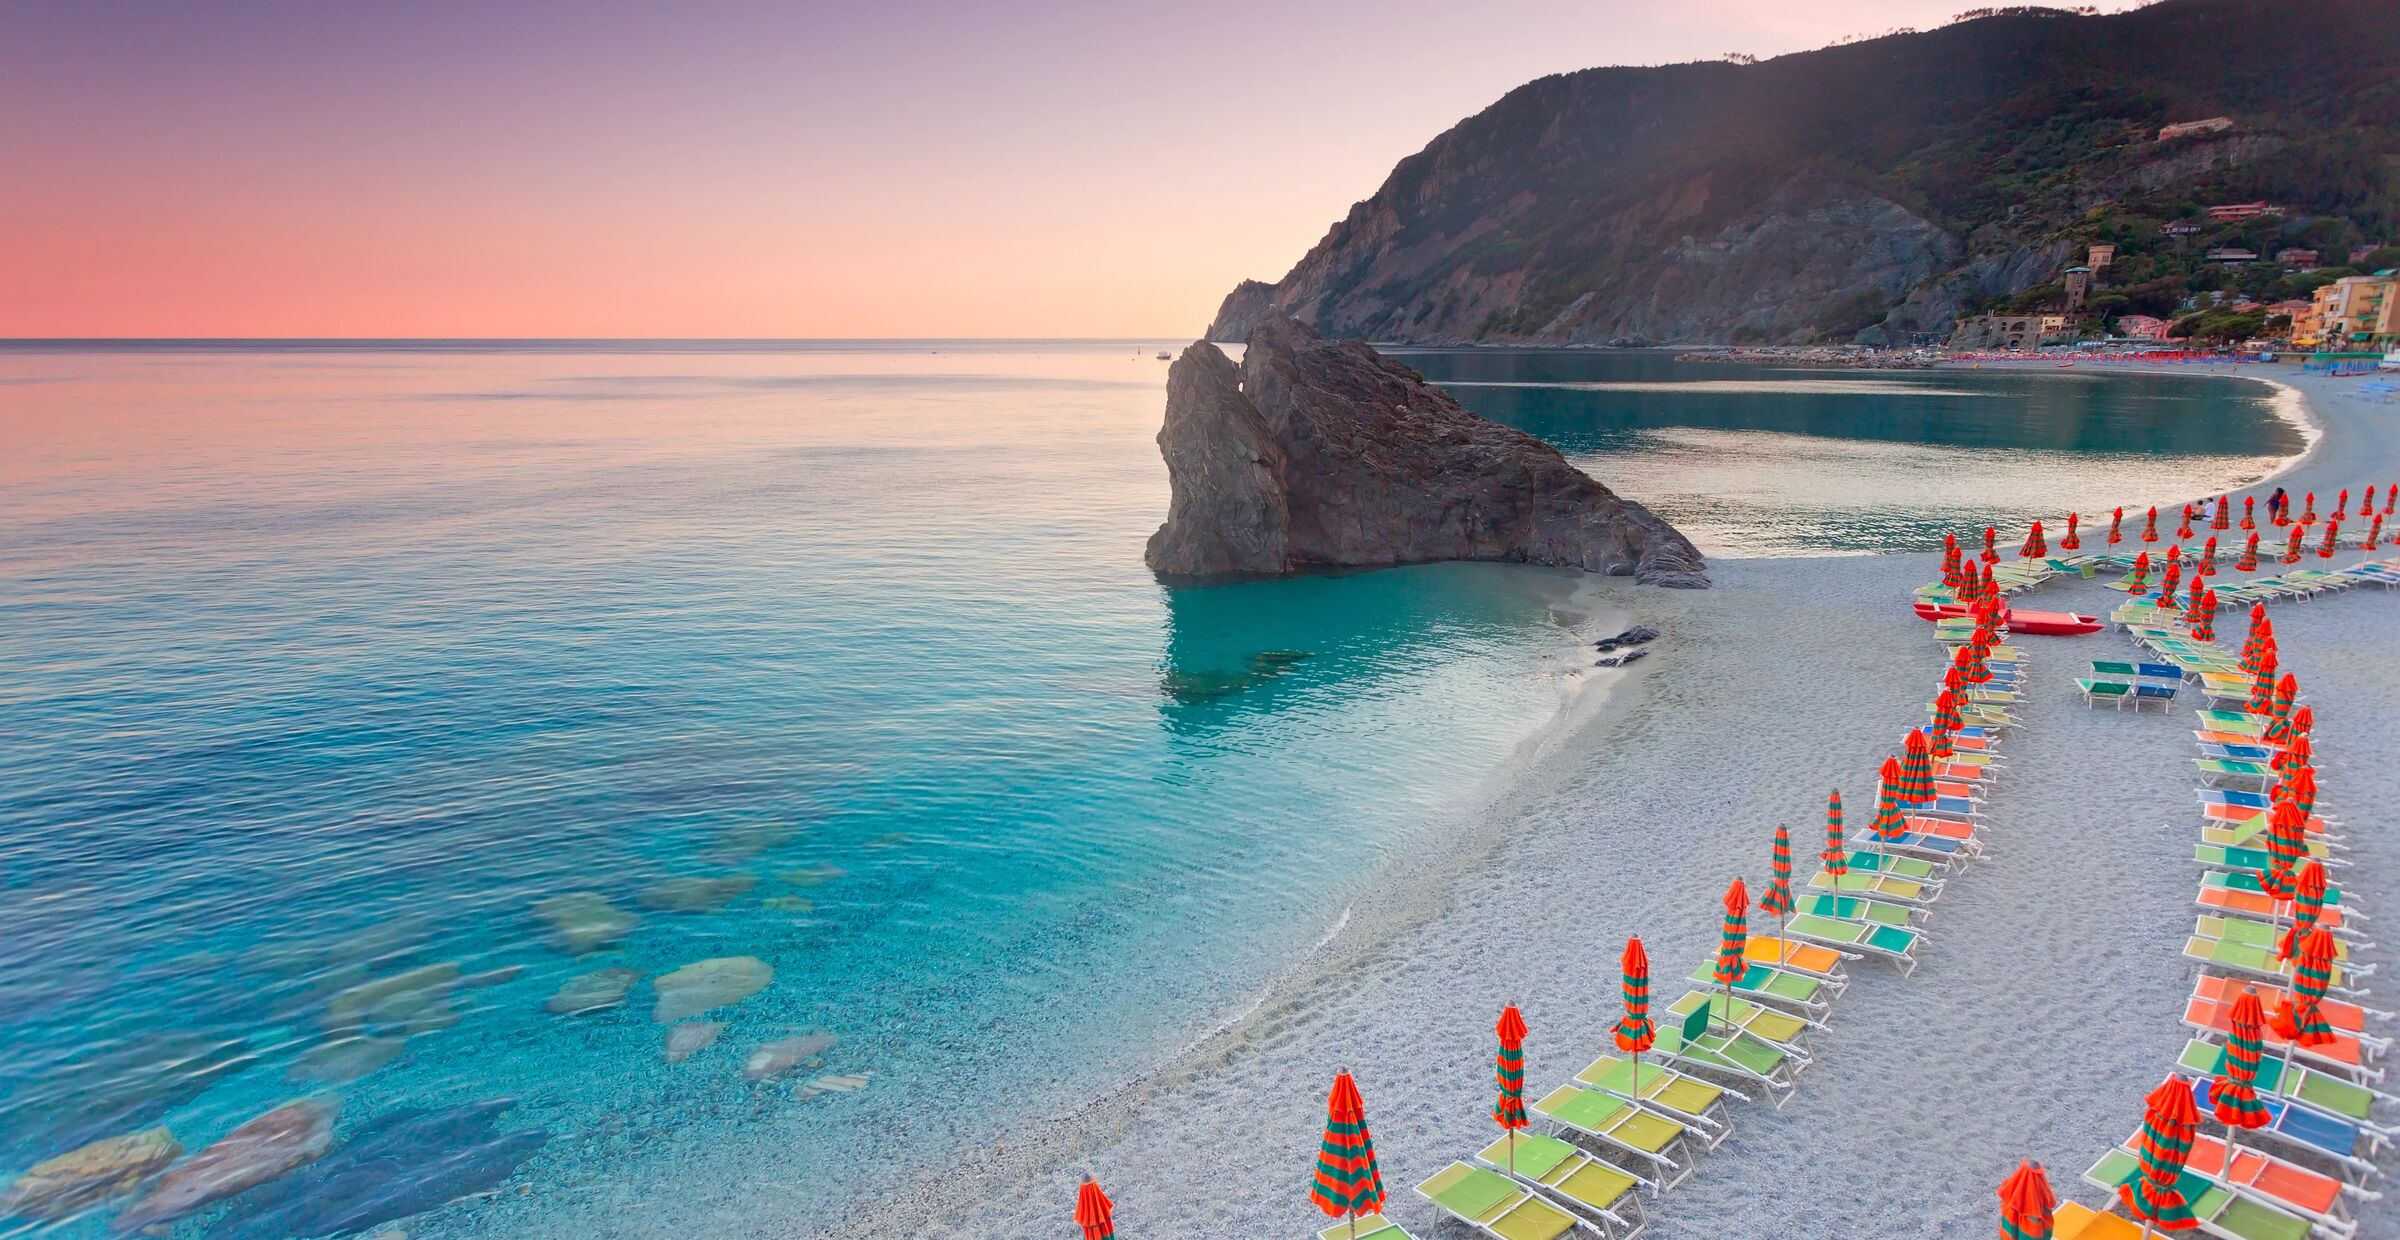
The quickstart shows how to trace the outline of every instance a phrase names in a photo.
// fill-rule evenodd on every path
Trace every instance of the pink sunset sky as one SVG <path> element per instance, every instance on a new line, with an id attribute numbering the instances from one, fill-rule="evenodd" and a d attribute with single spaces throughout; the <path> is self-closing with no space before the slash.
<path id="1" fill-rule="evenodd" d="M 30 0 L 0 12 L 0 336 L 1194 336 L 1237 279 L 1277 277 L 1400 158 L 1525 80 L 1583 67 L 1776 54 L 1901 25 L 1939 25 L 1968 0 L 1389 0 L 1377 5 L 1231 0 L 1213 5 L 907 0 L 878 4 L 95 3 Z"/>

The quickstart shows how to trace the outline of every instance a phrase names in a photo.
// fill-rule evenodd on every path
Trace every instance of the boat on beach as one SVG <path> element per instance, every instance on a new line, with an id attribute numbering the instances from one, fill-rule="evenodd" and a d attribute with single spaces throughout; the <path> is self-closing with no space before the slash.
<path id="1" fill-rule="evenodd" d="M 2048 636 L 2072 636 L 2098 632 L 2104 625 L 2098 617 L 2078 613 L 2035 611 L 2010 608 L 2003 611 L 2003 623 L 2014 633 Z M 1916 602 L 1913 608 L 1921 618 L 1931 621 L 1971 616 L 1970 609 L 1964 605 Z"/>

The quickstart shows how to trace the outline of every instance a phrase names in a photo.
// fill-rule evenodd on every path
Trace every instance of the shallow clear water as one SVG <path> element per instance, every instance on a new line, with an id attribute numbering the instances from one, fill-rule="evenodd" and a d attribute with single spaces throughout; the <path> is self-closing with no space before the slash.
<path id="1" fill-rule="evenodd" d="M 1126 1080 L 1244 1008 L 1334 926 L 1386 857 L 1440 843 L 1514 745 L 1558 715 L 1585 660 L 1568 626 L 1594 618 L 1574 574 L 1474 564 L 1169 592 L 1138 563 L 1166 496 L 1153 442 L 1163 368 L 1147 344 L 712 349 L 0 352 L 0 838 L 0 1175 L 89 1140 L 164 1122 L 192 1149 L 294 1096 L 339 1094 L 344 1135 L 402 1109 L 515 1098 L 498 1128 L 548 1137 L 457 1152 L 452 1128 L 409 1144 L 381 1178 L 500 1192 L 417 1218 L 411 1236 L 809 1235 L 857 1192 L 888 1192 Z M 2230 479 L 2285 443 L 2252 400 L 2217 390 L 1965 375 L 1916 415 L 1901 397 L 1788 391 L 1782 375 L 1765 391 L 1631 394 L 1462 386 L 1469 401 L 1542 434 L 1722 545 L 1766 544 L 1863 507 L 1843 484 L 1881 451 L 1880 529 L 1926 530 L 1963 499 L 1948 483 L 1964 453 L 1999 453 L 2057 492 L 2114 493 L 2126 446 L 2051 433 L 2158 414 L 2224 454 L 2148 454 L 2160 477 Z M 701 1017 L 726 1024 L 715 1044 L 668 1065 L 653 981 L 692 961 L 755 957 L 773 980 Z M 586 892 L 628 915 L 617 940 L 581 956 L 559 949 L 536 903 Z M 568 980 L 606 968 L 638 973 L 621 1006 L 574 1017 L 544 1007 Z M 745 1060 L 766 1043 L 820 1030 L 840 1039 L 771 1081 L 745 1081 Z M 180 1235 L 309 1234 L 238 1215 L 184 1222 Z M 2062 412 L 1947 432 L 2031 394 Z M 105 1211 L 57 1230 L 103 1235 Z"/>

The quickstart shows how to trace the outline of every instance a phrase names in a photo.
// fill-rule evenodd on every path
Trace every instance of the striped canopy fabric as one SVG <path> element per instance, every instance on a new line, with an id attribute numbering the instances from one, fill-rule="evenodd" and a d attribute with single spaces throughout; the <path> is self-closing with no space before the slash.
<path id="1" fill-rule="evenodd" d="M 2139 552 L 2124 583 L 2132 597 L 2141 598 L 2147 591 L 2147 583 L 2151 567 L 2148 552 Z"/>
<path id="2" fill-rule="evenodd" d="M 2115 545 L 2122 541 L 2123 508 L 2114 509 L 2107 539 L 2108 545 Z"/>
<path id="3" fill-rule="evenodd" d="M 2117 1188 L 2121 1200 L 2136 1218 L 2165 1231 L 2193 1230 L 2199 1225 L 2178 1186 L 2196 1134 L 2198 1115 L 2190 1090 L 2172 1075 L 2147 1096 L 2145 1119 L 2138 1145 L 2139 1171 L 2135 1177 Z"/>
<path id="4" fill-rule="evenodd" d="M 2255 496 L 2245 496 L 2244 502 L 2243 515 L 2239 523 L 2239 528 L 2246 530 L 2255 530 Z"/>
<path id="5" fill-rule="evenodd" d="M 1615 1044 L 1621 1050 L 1637 1055 L 1650 1049 L 1655 1041 L 1655 1028 L 1649 1017 L 1649 960 L 1638 936 L 1628 938 L 1621 962 L 1624 1014 L 1613 1031 Z"/>
<path id="6" fill-rule="evenodd" d="M 2049 554 L 2041 520 L 2036 519 L 2032 523 L 2027 537 L 2020 549 L 2020 558 L 2040 558 Z"/>
<path id="7" fill-rule="evenodd" d="M 2317 519 L 2315 497 L 2313 491 L 2306 493 L 2304 510 L 2298 522 L 2302 526 L 2313 524 Z"/>
<path id="8" fill-rule="evenodd" d="M 2079 515 L 2071 512 L 2068 517 L 2067 533 L 2059 545 L 2061 550 L 2072 551 L 2080 550 L 2082 544 L 2079 535 Z"/>
<path id="9" fill-rule="evenodd" d="M 2291 715 L 2291 737 L 2295 739 L 2313 734 L 2313 707 L 2301 706 Z"/>
<path id="10" fill-rule="evenodd" d="M 2218 540 L 2212 535 L 2206 540 L 2200 558 L 2198 573 L 2202 576 L 2213 576 L 2217 574 Z"/>
<path id="11" fill-rule="evenodd" d="M 2313 763 L 2313 742 L 2306 733 L 2297 733 L 2286 747 L 2275 752 L 2270 761 L 2270 767 L 2281 772 L 2292 765 Z"/>
<path id="12" fill-rule="evenodd" d="M 2280 557 L 2281 562 L 2287 564 L 2297 564 L 2302 557 L 2302 548 L 2306 533 L 2305 526 L 2295 525 L 2291 527 L 2289 542 Z"/>
<path id="13" fill-rule="evenodd" d="M 1092 1178 L 1087 1175 L 1081 1185 L 1074 1214 L 1076 1223 L 1082 1231 L 1083 1240 L 1113 1240 L 1113 1204 Z"/>
<path id="14" fill-rule="evenodd" d="M 2194 533 L 2193 523 L 2194 515 L 2191 506 L 2186 504 L 2182 513 L 2175 534 L 2180 539 L 2190 539 Z"/>
<path id="15" fill-rule="evenodd" d="M 1712 975 L 1716 981 L 1729 985 L 1740 980 L 1747 970 L 1745 951 L 1747 942 L 1746 917 L 1749 904 L 1746 889 L 1740 878 L 1732 880 L 1723 900 L 1724 918 L 1719 951 Z"/>
<path id="16" fill-rule="evenodd" d="M 1935 796 L 1931 754 L 1923 731 L 1912 729 L 1905 735 L 1901 765 L 1902 782 L 1900 793 L 1905 803 L 1922 804 L 1933 801 Z"/>
<path id="17" fill-rule="evenodd" d="M 2301 762 L 2287 765 L 2282 778 L 2283 794 L 2296 805 L 2303 817 L 2313 813 L 2317 791 L 2313 763 Z"/>
<path id="18" fill-rule="evenodd" d="M 2160 540 L 2157 528 L 2157 508 L 2153 506 L 2148 509 L 2145 528 L 2142 535 L 2142 541 L 2152 544 Z"/>
<path id="19" fill-rule="evenodd" d="M 2217 499 L 2213 517 L 2210 523 L 2210 528 L 2221 531 L 2229 529 L 2231 524 L 2229 496 L 2221 496 Z"/>
<path id="20" fill-rule="evenodd" d="M 2373 516 L 2370 522 L 2369 529 L 2362 545 L 2364 550 L 2372 551 L 2377 549 L 2380 542 L 2384 518 L 2380 513 Z"/>
<path id="21" fill-rule="evenodd" d="M 2346 488 L 2339 490 L 2336 504 L 2329 519 L 2336 522 L 2343 520 L 2347 514 L 2350 491 Z"/>
<path id="22" fill-rule="evenodd" d="M 1984 532 L 1984 547 L 1981 557 L 1986 566 L 1995 563 L 2001 558 L 1996 549 L 1996 527 L 1988 526 Z"/>
<path id="23" fill-rule="evenodd" d="M 1380 1212 L 1385 1199 L 1370 1134 L 1365 1120 L 1362 1098 L 1350 1073 L 1338 1071 L 1329 1097 L 1327 1122 L 1309 1198 L 1325 1213 L 1336 1218 L 1353 1217 Z"/>
<path id="24" fill-rule="evenodd" d="M 2336 552 L 2338 548 L 2339 533 L 2341 522 L 2336 518 L 2326 524 L 2323 537 L 2317 553 L 2320 558 L 2331 558 Z"/>
<path id="25" fill-rule="evenodd" d="M 1780 917 L 1788 916 L 1794 907 L 1791 883 L 1793 869 L 1787 828 L 1779 824 L 1773 835 L 1770 852 L 1770 882 L 1758 901 L 1758 907 L 1763 912 Z"/>
<path id="26" fill-rule="evenodd" d="M 1871 835 L 1881 844 L 1898 839 L 1905 832 L 1905 821 L 1902 807 L 1903 785 L 1905 778 L 1898 760 L 1887 756 L 1882 768 L 1876 813 L 1870 825 Z"/>
<path id="27" fill-rule="evenodd" d="M 1848 874 L 1847 854 L 1843 837 L 1843 814 L 1841 796 L 1837 789 L 1829 793 L 1826 814 L 1826 845 L 1820 856 L 1826 872 L 1838 879 Z"/>
<path id="28" fill-rule="evenodd" d="M 2259 562 L 2259 536 L 2255 531 L 2248 535 L 2246 543 L 2236 560 L 2235 569 L 2241 572 L 2251 572 L 2257 569 Z"/>
<path id="29" fill-rule="evenodd" d="M 2296 804 L 2278 795 L 2270 812 L 2266 841 L 2269 865 L 2258 872 L 2262 889 L 2274 900 L 2287 900 L 2295 897 L 2295 871 L 2306 852 L 2306 819 Z"/>
<path id="30" fill-rule="evenodd" d="M 1941 568 L 1943 584 L 1955 590 L 1961 585 L 1963 580 L 1961 569 L 1962 561 L 1958 544 L 1955 534 L 1946 534 L 1944 551 Z"/>
<path id="31" fill-rule="evenodd" d="M 2179 560 L 2170 557 L 2165 567 L 2159 587 L 2159 605 L 2170 606 L 2176 601 L 2174 597 L 2181 584 L 2183 569 Z"/>
<path id="32" fill-rule="evenodd" d="M 2295 962 L 2307 936 L 2320 922 L 2328 887 L 2326 872 L 2319 860 L 2311 859 L 2299 872 L 2294 885 L 2294 923 L 2286 931 L 2278 945 L 2278 959 Z"/>
<path id="33" fill-rule="evenodd" d="M 1496 1060 L 1497 1099 L 1491 1116 L 1503 1128 L 1513 1131 L 1527 1127 L 1529 1122 L 1523 1100 L 1524 1064 L 1523 1044 L 1527 1031 L 1519 1009 L 1513 1004 L 1505 1006 L 1496 1026 L 1499 1047 Z"/>
<path id="34" fill-rule="evenodd" d="M 1947 758 L 1954 755 L 1953 737 L 1964 726 L 1962 714 L 1962 696 L 1959 690 L 1946 686 L 1933 703 L 1933 732 L 1929 742 L 1929 751 L 1935 758 Z"/>
<path id="35" fill-rule="evenodd" d="M 2261 670 L 2254 680 L 2246 709 L 2250 714 L 2269 714 L 2272 710 L 2274 683 L 2272 670 Z"/>
<path id="36" fill-rule="evenodd" d="M 2265 1013 L 2255 988 L 2248 988 L 2236 1002 L 2232 1011 L 2222 1067 L 2210 1086 L 2213 1109 L 2218 1120 L 2233 1129 L 2252 1129 L 2264 1127 L 2272 1117 L 2256 1095 L 2255 1081 L 2263 1053 Z"/>
<path id="37" fill-rule="evenodd" d="M 2054 1213 L 2058 1200 L 2041 1165 L 2026 1160 L 1999 1185 L 2000 1219 L 1998 1234 L 2002 1240 L 2050 1240 L 2054 1235 Z"/>
<path id="38" fill-rule="evenodd" d="M 2192 620 L 2190 627 L 2192 636 L 2195 640 L 2212 643 L 2216 640 L 2215 623 L 2214 617 L 2218 607 L 2218 598 L 2213 590 L 2200 591 L 2195 581 L 2195 594 L 2192 604 L 2192 614 L 2197 618 Z"/>
<path id="39" fill-rule="evenodd" d="M 2292 993 L 2285 997 L 2274 1015 L 2272 1026 L 2278 1034 L 2302 1049 L 2336 1042 L 2338 1038 L 2322 1011 L 2321 1003 L 2329 987 L 2336 954 L 2335 942 L 2329 930 L 2318 925 L 2303 940 L 2293 967 Z"/>

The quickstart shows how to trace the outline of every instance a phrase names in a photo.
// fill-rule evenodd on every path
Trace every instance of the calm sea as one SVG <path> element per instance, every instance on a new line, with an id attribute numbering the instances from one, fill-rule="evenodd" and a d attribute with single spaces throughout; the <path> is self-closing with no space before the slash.
<path id="1" fill-rule="evenodd" d="M 0 907 L 0 1176 L 88 1141 L 165 1123 L 191 1149 L 286 1100 L 338 1095 L 343 1135 L 391 1131 L 368 1175 L 317 1173 L 300 1203 L 249 1200 L 178 1235 L 286 1236 L 480 1194 L 415 1218 L 409 1236 L 809 1235 L 856 1194 L 891 1191 L 1120 1085 L 1250 1005 L 1329 932 L 1399 850 L 1441 846 L 1506 755 L 1562 712 L 1588 659 L 1574 628 L 1606 625 L 1571 573 L 1471 564 L 1203 589 L 1163 590 L 1138 558 L 1166 503 L 1155 434 L 1164 368 L 1155 343 L 596 345 L 0 348 Z M 1661 355 L 1412 353 L 1475 408 L 1541 435 L 1722 552 L 1785 553 L 1911 545 L 1960 516 L 2227 487 L 2299 446 L 2253 386 L 2069 374 L 1825 374 L 1679 364 Z M 717 1025 L 713 1042 L 670 1064 L 661 994 Z M 72 1222 L 0 1221 L 0 1234 L 106 1235 L 106 1210 Z M 748 1080 L 754 1055 L 798 1037 L 797 1062 Z M 562 909 L 580 913 L 587 952 L 560 941 Z"/>

